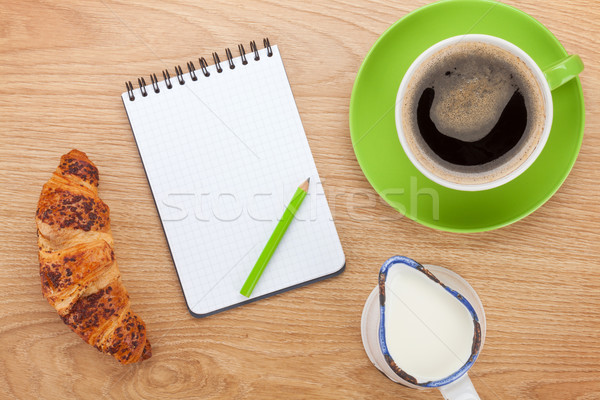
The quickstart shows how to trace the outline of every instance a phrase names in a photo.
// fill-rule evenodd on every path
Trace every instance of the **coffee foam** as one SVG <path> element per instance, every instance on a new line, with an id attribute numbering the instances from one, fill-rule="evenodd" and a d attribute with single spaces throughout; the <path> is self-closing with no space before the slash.
<path id="1" fill-rule="evenodd" d="M 448 181 L 460 184 L 480 184 L 500 179 L 517 169 L 533 152 L 541 136 L 545 121 L 543 95 L 537 79 L 522 60 L 508 51 L 490 44 L 479 42 L 462 42 L 442 49 L 425 60 L 417 69 L 407 87 L 403 100 L 401 119 L 407 144 L 416 158 L 427 170 Z M 524 95 L 527 111 L 527 125 L 524 133 L 517 145 L 506 154 L 488 163 L 474 166 L 463 166 L 450 163 L 442 159 L 429 148 L 419 133 L 416 115 L 417 104 L 422 93 L 427 87 L 435 87 L 436 95 L 431 111 L 431 117 L 437 128 L 447 135 L 467 142 L 481 139 L 495 125 L 507 102 L 517 89 Z"/>

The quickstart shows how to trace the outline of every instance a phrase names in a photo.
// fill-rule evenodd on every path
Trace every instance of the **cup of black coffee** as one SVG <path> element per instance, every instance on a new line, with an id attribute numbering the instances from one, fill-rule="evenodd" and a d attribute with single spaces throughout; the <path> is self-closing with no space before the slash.
<path id="1" fill-rule="evenodd" d="M 497 37 L 475 34 L 451 37 L 434 45 L 416 59 L 406 73 L 399 88 L 396 103 L 396 126 L 403 149 L 416 168 L 432 181 L 452 189 L 472 191 L 491 189 L 509 182 L 529 168 L 541 152 L 548 138 L 552 122 L 553 112 L 551 89 L 543 72 L 529 55 L 513 44 Z"/>

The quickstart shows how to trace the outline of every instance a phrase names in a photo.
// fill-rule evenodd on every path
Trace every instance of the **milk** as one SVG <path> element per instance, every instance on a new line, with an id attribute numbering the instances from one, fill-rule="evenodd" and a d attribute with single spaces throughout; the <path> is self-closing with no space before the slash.
<path id="1" fill-rule="evenodd" d="M 467 308 L 453 295 L 423 273 L 409 266 L 402 264 L 396 264 L 388 270 L 385 285 L 385 338 L 389 353 L 397 366 L 420 382 L 435 381 L 448 377 L 460 369 L 470 359 L 475 331 L 473 317 Z"/>

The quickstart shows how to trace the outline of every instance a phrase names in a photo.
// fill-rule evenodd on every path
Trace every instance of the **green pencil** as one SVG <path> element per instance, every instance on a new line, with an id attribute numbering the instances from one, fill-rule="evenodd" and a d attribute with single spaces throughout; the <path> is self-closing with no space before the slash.
<path id="1" fill-rule="evenodd" d="M 289 204 L 286 208 L 282 217 L 278 223 L 248 277 L 241 289 L 240 293 L 249 298 L 256 285 L 289 226 L 293 219 L 295 214 L 306 196 L 309 186 L 310 178 L 309 178 L 299 186 Z"/>

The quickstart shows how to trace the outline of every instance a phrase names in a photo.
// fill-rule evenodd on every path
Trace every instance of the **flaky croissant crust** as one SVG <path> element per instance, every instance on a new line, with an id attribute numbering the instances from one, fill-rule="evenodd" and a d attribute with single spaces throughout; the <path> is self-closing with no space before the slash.
<path id="1" fill-rule="evenodd" d="M 42 293 L 68 326 L 88 343 L 105 353 L 110 354 L 123 364 L 133 363 L 151 357 L 151 348 L 146 336 L 145 323 L 130 308 L 129 296 L 122 282 L 114 254 L 108 207 L 98 196 L 98 169 L 82 151 L 74 150 L 61 157 L 60 163 L 49 181 L 43 186 L 36 214 Z"/>

